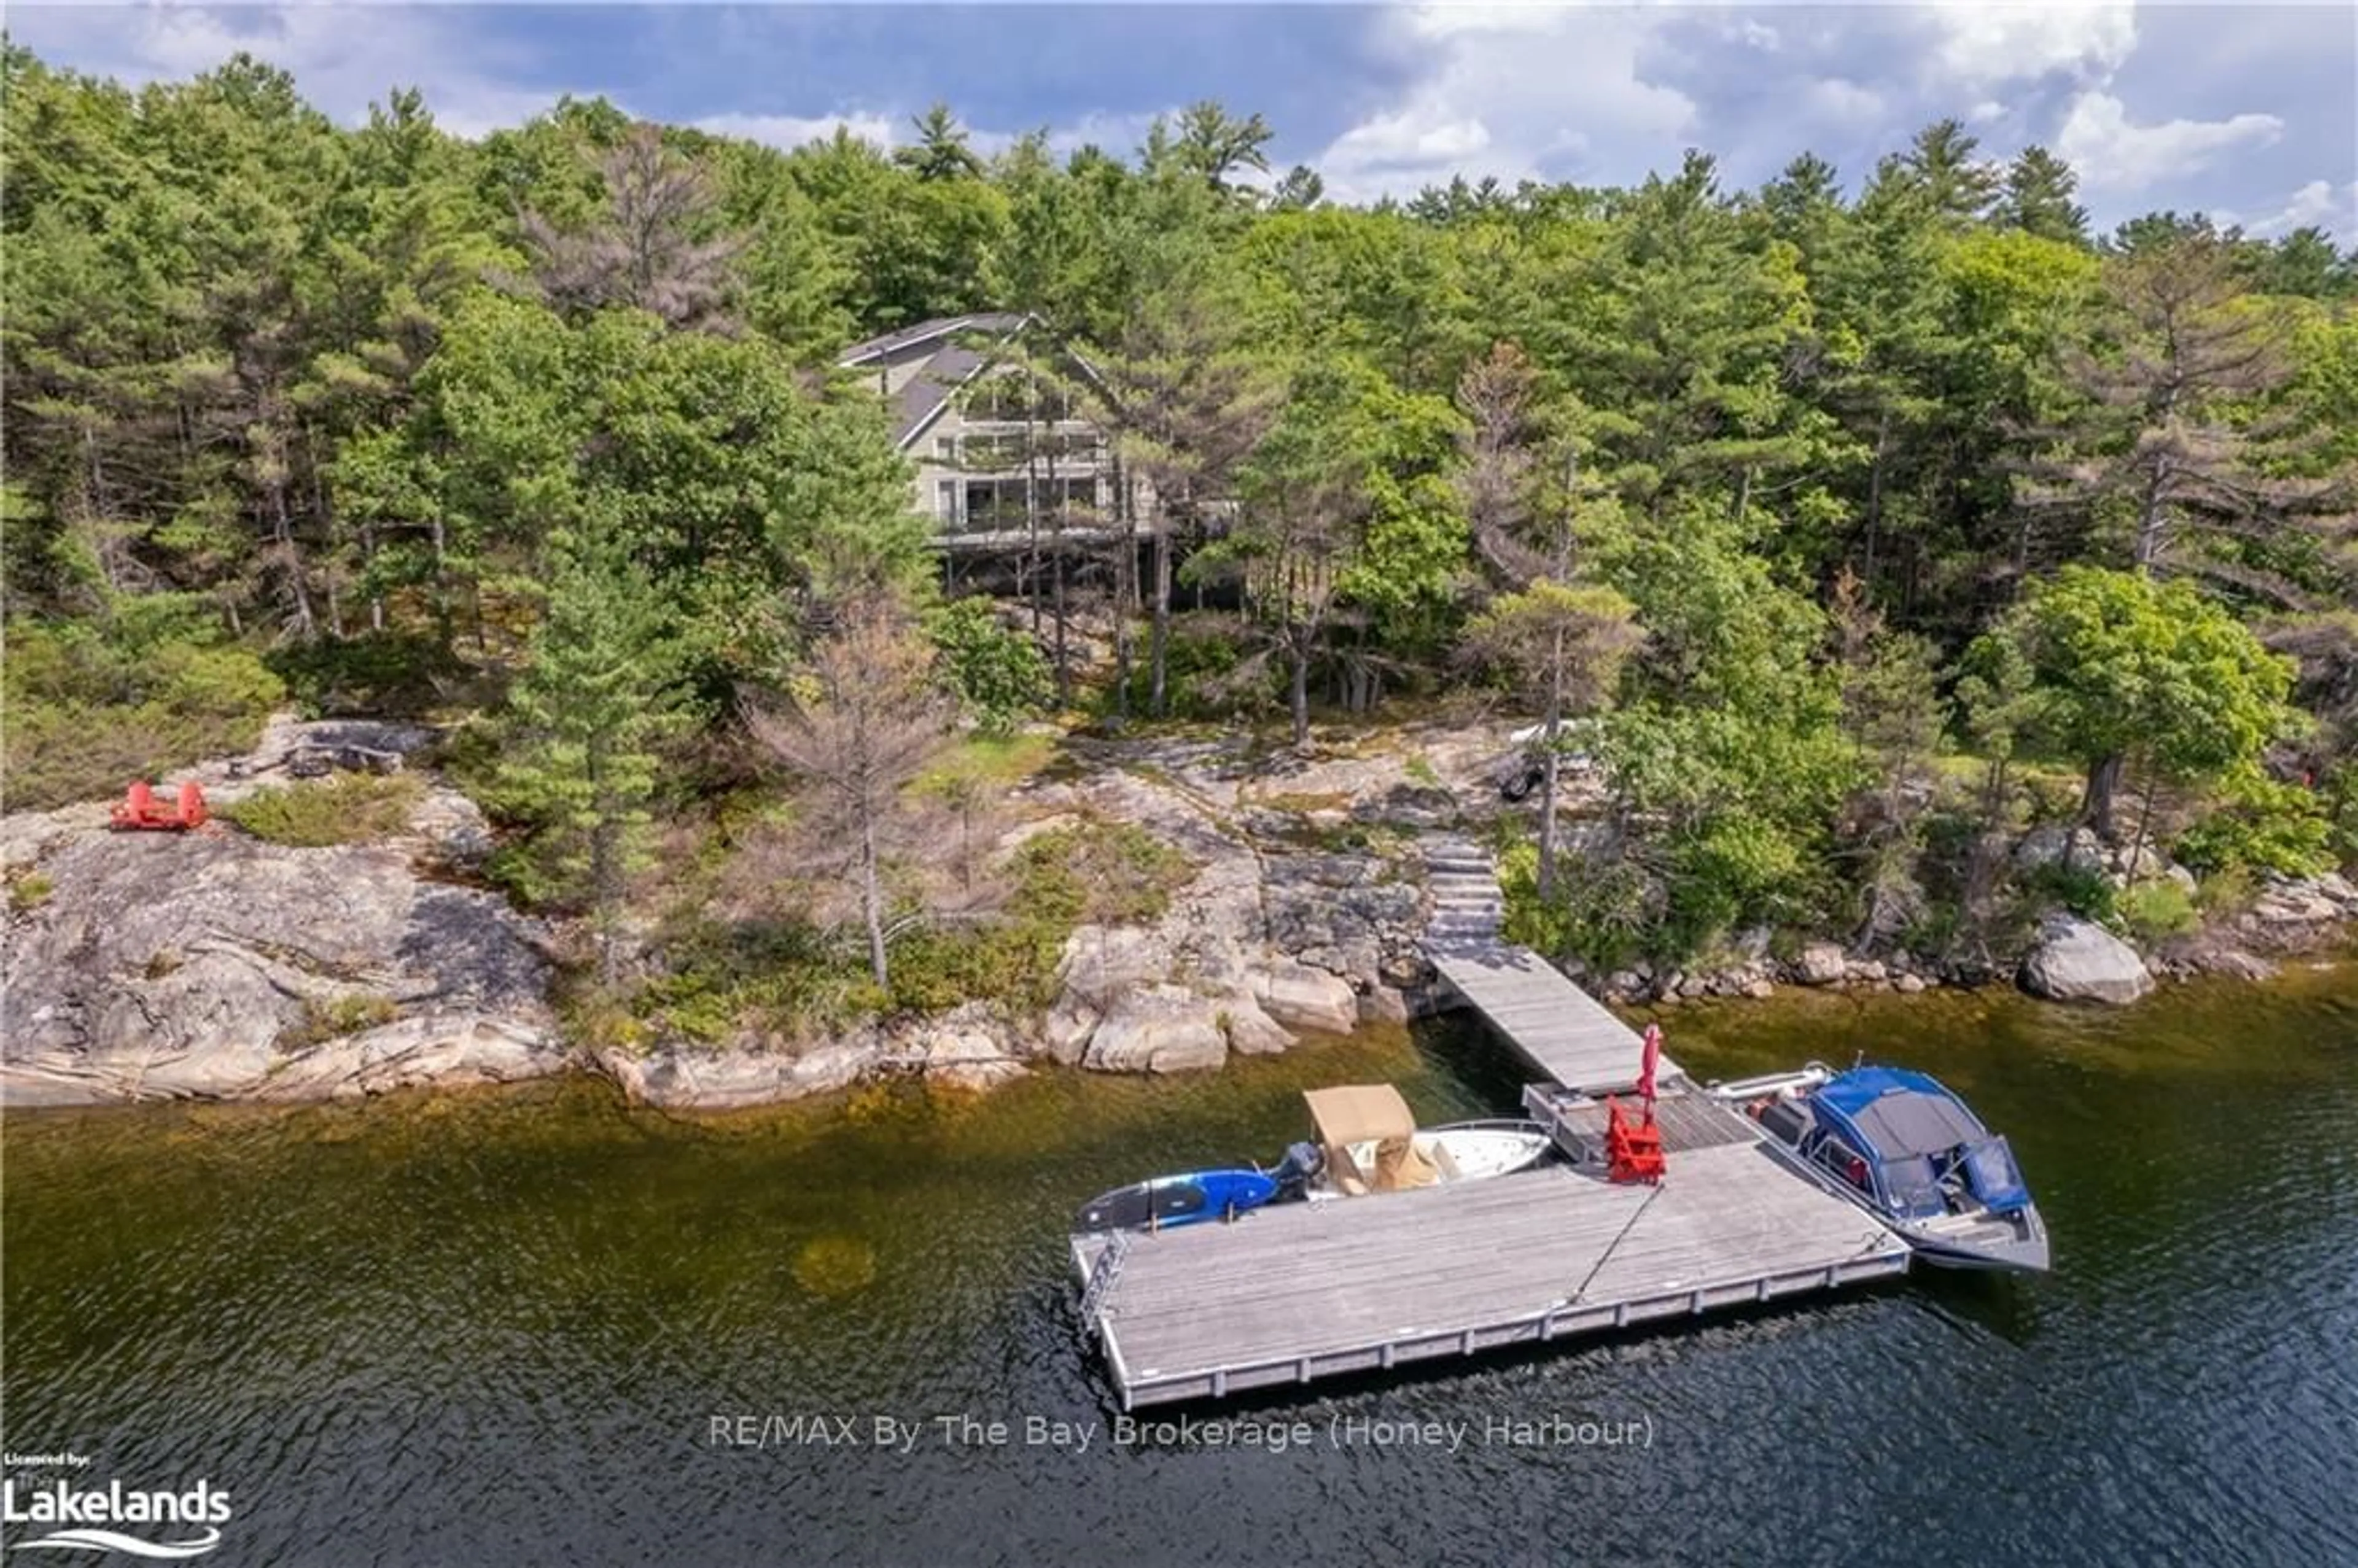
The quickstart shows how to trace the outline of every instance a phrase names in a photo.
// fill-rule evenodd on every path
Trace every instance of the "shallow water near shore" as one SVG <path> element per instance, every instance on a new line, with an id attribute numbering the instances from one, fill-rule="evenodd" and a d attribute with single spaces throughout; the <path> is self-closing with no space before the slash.
<path id="1" fill-rule="evenodd" d="M 1114 1440 L 1107 1382 L 1078 1338 L 1063 1233 L 1071 1209 L 1098 1189 L 1167 1169 L 1273 1158 L 1301 1130 L 1301 1087 L 1389 1078 L 1429 1121 L 1512 1108 L 1519 1074 L 1505 1052 L 1463 1021 L 1322 1045 L 1197 1078 L 1155 1081 L 1044 1073 L 982 1099 L 896 1086 L 772 1110 L 684 1120 L 631 1109 L 595 1081 L 291 1108 L 180 1106 L 9 1114 L 0 1180 L 6 1449 L 93 1454 L 85 1481 L 227 1489 L 235 1508 L 211 1563 L 1329 1562 L 2358 1562 L 2358 969 L 2300 971 L 2268 988 L 2180 987 L 2127 1012 L 2064 1011 L 1996 994 L 1694 1006 L 1662 1014 L 1675 1055 L 1705 1078 L 1863 1054 L 1937 1072 L 2014 1141 L 2055 1234 L 2056 1274 L 2029 1281 L 1938 1276 L 1656 1332 L 1188 1412 L 1313 1433 L 1289 1451 Z M 740 1446 L 775 1415 L 838 1441 Z M 1511 1423 L 1554 1422 L 1572 1444 L 1518 1444 Z M 873 1447 L 882 1416 L 910 1447 Z"/>

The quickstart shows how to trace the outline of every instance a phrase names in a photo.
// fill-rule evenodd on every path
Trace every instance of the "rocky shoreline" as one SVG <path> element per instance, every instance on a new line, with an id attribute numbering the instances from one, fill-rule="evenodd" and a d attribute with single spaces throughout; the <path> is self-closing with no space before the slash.
<path id="1" fill-rule="evenodd" d="M 274 847 L 225 827 L 196 835 L 110 834 L 103 803 L 0 818 L 0 855 L 11 891 L 0 1020 L 0 1105 L 85 1104 L 174 1098 L 289 1100 L 362 1097 L 412 1086 L 503 1083 L 578 1069 L 603 1073 L 638 1102 L 680 1110 L 724 1109 L 801 1098 L 890 1074 L 983 1090 L 1047 1065 L 1110 1072 L 1195 1072 L 1371 1023 L 1396 1025 L 1446 1006 L 1419 946 L 1433 910 L 1417 836 L 1465 826 L 1467 801 L 1487 804 L 1496 736 L 1437 726 L 1333 748 L 1317 758 L 1259 755 L 1241 739 L 1067 741 L 1074 767 L 1021 787 L 1002 853 L 1039 833 L 1090 817 L 1137 825 L 1183 852 L 1195 871 L 1158 921 L 1079 927 L 1067 939 L 1045 1017 L 1013 1018 L 977 1001 L 929 1018 L 868 1026 L 802 1052 L 763 1041 L 589 1050 L 567 1041 L 550 1000 L 565 935 L 466 881 L 491 846 L 481 811 L 429 772 L 406 830 L 381 842 L 322 849 Z M 2358 888 L 2331 876 L 2269 884 L 2231 925 L 2164 944 L 2149 960 L 2099 925 L 2056 914 L 2015 969 L 1855 955 L 1823 940 L 1773 956 L 1767 932 L 1712 968 L 1630 968 L 1574 977 L 1622 1005 L 1776 995 L 1780 987 L 1915 993 L 1939 987 L 2015 981 L 2037 996 L 2127 1003 L 2165 978 L 2212 972 L 2266 979 L 2277 957 L 2341 945 L 2358 913 Z M 300 745 L 342 744 L 413 754 L 431 734 L 394 726 L 277 722 L 253 757 L 190 771 L 221 804 L 251 788 L 254 762 Z M 2025 838 L 2018 855 L 2109 854 L 2091 839 L 2044 828 Z M 2184 873 L 2105 861 L 2115 878 Z"/>

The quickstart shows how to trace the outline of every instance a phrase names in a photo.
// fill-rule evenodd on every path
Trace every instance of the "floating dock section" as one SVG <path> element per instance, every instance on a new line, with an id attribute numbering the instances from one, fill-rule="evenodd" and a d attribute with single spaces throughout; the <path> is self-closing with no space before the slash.
<path id="1" fill-rule="evenodd" d="M 1536 956 L 1498 937 L 1498 889 L 1486 858 L 1464 840 L 1440 839 L 1426 848 L 1437 907 L 1428 950 L 1440 974 L 1544 1077 L 1525 1098 L 1574 1162 L 1461 1185 L 1259 1209 L 1233 1223 L 1072 1238 L 1086 1327 L 1098 1338 L 1123 1408 L 1206 1399 L 1671 1319 L 1903 1274 L 1909 1260 L 1906 1242 L 1867 1214 L 1795 1174 L 1770 1154 L 1747 1118 L 1695 1092 L 1668 1057 L 1658 1069 L 1668 1174 L 1660 1185 L 1612 1184 L 1593 1160 L 1605 1115 L 1600 1097 L 1630 1090 L 1643 1049 L 1638 1034 Z"/>

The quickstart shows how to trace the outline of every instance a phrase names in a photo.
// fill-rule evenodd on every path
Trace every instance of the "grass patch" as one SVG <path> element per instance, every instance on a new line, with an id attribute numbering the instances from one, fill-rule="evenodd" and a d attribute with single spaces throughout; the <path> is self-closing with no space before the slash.
<path id="1" fill-rule="evenodd" d="M 9 876 L 7 880 L 7 903 L 12 913 L 24 914 L 38 908 L 53 894 L 56 887 L 51 878 L 38 871 L 27 870 Z"/>
<path id="2" fill-rule="evenodd" d="M 424 784 L 413 774 L 375 775 L 345 773 L 319 783 L 265 787 L 235 804 L 222 807 L 219 814 L 265 842 L 292 847 L 321 847 L 361 842 L 391 836 L 404 829 L 424 794 Z"/>
<path id="3" fill-rule="evenodd" d="M 1352 806 L 1354 797 L 1347 792 L 1273 792 L 1252 803 L 1272 810 L 1305 814 L 1347 810 Z"/>
<path id="4" fill-rule="evenodd" d="M 281 1033 L 277 1044 L 282 1050 L 298 1050 L 389 1023 L 398 1016 L 397 1005 L 388 997 L 373 994 L 350 994 L 322 1000 L 316 999 L 307 1001 L 304 1020 Z"/>
<path id="5" fill-rule="evenodd" d="M 966 737 L 949 748 L 919 774 L 913 786 L 916 791 L 946 795 L 962 789 L 979 787 L 995 794 L 1026 781 L 1046 769 L 1057 755 L 1058 737 L 1026 732 L 997 737 L 979 733 Z"/>
<path id="6" fill-rule="evenodd" d="M 1404 774 L 1410 782 L 1424 788 L 1444 788 L 1444 783 L 1430 758 L 1421 751 L 1411 752 L 1404 764 Z"/>

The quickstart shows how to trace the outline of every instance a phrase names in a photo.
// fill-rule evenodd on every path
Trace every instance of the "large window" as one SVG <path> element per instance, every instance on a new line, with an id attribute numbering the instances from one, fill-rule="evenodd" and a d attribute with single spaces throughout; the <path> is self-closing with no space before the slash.
<path id="1" fill-rule="evenodd" d="M 957 482 L 957 510 L 953 514 L 946 505 L 944 516 L 947 528 L 959 533 L 1023 533 L 1033 525 L 1035 508 L 1037 525 L 1045 530 L 1062 526 L 1081 528 L 1098 521 L 1097 481 L 1091 475 L 1028 481 L 1022 478 L 969 479 L 963 481 L 944 481 L 946 487 Z"/>

